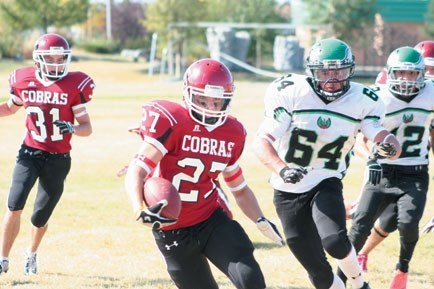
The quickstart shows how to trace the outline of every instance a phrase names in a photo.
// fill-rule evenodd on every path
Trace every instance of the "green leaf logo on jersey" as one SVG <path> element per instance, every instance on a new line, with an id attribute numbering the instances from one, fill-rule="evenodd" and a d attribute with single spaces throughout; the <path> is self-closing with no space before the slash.
<path id="1" fill-rule="evenodd" d="M 291 115 L 290 114 L 284 107 L 279 107 L 274 110 L 274 119 L 278 121 L 282 121 L 282 118 L 281 118 L 283 114 Z"/>
<path id="2" fill-rule="evenodd" d="M 331 125 L 331 120 L 330 118 L 324 119 L 321 117 L 320 116 L 317 120 L 317 125 L 322 129 L 326 129 L 330 127 Z"/>
<path id="3" fill-rule="evenodd" d="M 404 114 L 402 119 L 404 123 L 408 123 L 412 122 L 414 118 L 413 114 L 408 115 Z"/>

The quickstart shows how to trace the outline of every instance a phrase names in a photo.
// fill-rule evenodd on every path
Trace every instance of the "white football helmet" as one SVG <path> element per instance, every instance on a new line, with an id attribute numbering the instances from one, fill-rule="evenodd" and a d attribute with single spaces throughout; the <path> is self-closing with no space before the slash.
<path id="1" fill-rule="evenodd" d="M 387 84 L 390 91 L 396 95 L 406 97 L 417 95 L 424 84 L 424 80 L 425 66 L 423 57 L 417 50 L 411 47 L 406 46 L 395 49 L 390 55 L 387 61 Z M 396 72 L 399 71 L 414 71 L 418 74 L 415 80 L 410 80 L 397 77 Z"/>

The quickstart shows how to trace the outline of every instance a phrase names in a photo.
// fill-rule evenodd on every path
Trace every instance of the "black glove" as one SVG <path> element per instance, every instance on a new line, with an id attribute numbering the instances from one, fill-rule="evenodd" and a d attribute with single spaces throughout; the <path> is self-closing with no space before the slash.
<path id="1" fill-rule="evenodd" d="M 262 216 L 257 219 L 256 222 L 258 228 L 264 236 L 265 236 L 277 244 L 283 246 L 285 243 L 282 238 L 275 224 L 270 221 L 266 218 Z"/>
<path id="2" fill-rule="evenodd" d="M 166 200 L 163 200 L 150 207 L 144 209 L 139 212 L 136 221 L 139 221 L 144 224 L 149 226 L 153 229 L 157 230 L 163 225 L 169 225 L 174 223 L 178 220 L 177 219 L 167 218 L 160 215 L 161 212 L 164 207 L 168 204 Z"/>
<path id="3" fill-rule="evenodd" d="M 60 129 L 60 133 L 62 134 L 66 134 L 70 133 L 71 134 L 75 132 L 75 128 L 74 128 L 73 124 L 67 121 L 66 121 L 57 120 L 52 123 L 54 124 Z"/>
<path id="4" fill-rule="evenodd" d="M 379 165 L 376 159 L 369 159 L 367 163 L 368 175 L 368 179 L 367 183 L 374 184 L 372 185 L 377 185 L 379 184 L 382 177 L 382 168 L 380 164 Z"/>
<path id="5" fill-rule="evenodd" d="M 397 152 L 394 146 L 390 143 L 383 143 L 377 142 L 373 147 L 372 151 L 374 158 L 379 159 L 389 158 L 395 156 Z"/>
<path id="6" fill-rule="evenodd" d="M 290 183 L 294 184 L 302 180 L 305 174 L 307 174 L 307 170 L 305 168 L 301 167 L 291 167 L 293 168 L 288 167 L 284 167 L 279 173 L 280 177 L 282 178 L 285 183 Z"/>

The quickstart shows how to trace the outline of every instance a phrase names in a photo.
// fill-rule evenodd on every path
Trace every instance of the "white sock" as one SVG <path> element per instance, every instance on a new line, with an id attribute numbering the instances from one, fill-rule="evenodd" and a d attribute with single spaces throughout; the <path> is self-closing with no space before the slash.
<path id="1" fill-rule="evenodd" d="M 7 257 L 2 256 L 1 259 L 1 261 L 8 261 L 9 263 L 9 258 Z"/>
<path id="2" fill-rule="evenodd" d="M 352 288 L 360 288 L 363 286 L 364 282 L 362 275 L 362 273 L 357 257 L 354 247 L 352 245 L 352 248 L 349 254 L 343 259 L 336 259 L 338 265 L 347 278 L 349 283 L 351 283 Z"/>
<path id="3" fill-rule="evenodd" d="M 329 289 L 345 289 L 345 285 L 341 279 L 335 274 L 334 275 L 334 279 L 332 284 L 330 288 L 329 286 Z"/>
<path id="4" fill-rule="evenodd" d="M 36 255 L 36 252 L 31 252 L 30 250 L 26 250 L 25 254 L 27 254 L 25 255 L 31 257 Z"/>

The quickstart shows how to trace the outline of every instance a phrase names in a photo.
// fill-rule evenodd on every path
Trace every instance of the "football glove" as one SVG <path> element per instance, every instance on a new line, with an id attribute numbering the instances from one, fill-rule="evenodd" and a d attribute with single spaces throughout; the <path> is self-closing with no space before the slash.
<path id="1" fill-rule="evenodd" d="M 60 129 L 60 133 L 63 134 L 71 134 L 75 132 L 75 128 L 74 128 L 73 124 L 67 121 L 56 120 L 52 123 L 54 124 Z"/>
<path id="2" fill-rule="evenodd" d="M 434 230 L 434 216 L 431 220 L 426 223 L 422 229 L 422 233 L 431 233 L 429 232 L 434 231 L 433 228 Z"/>
<path id="3" fill-rule="evenodd" d="M 382 168 L 380 164 L 379 165 L 376 159 L 369 159 L 367 163 L 368 174 L 367 178 L 367 182 L 368 184 L 377 185 L 380 183 L 382 176 Z"/>
<path id="4" fill-rule="evenodd" d="M 373 147 L 373 155 L 376 159 L 380 159 L 389 158 L 395 156 L 397 152 L 394 146 L 390 143 L 383 143 L 377 142 Z"/>
<path id="5" fill-rule="evenodd" d="M 307 170 L 305 168 L 301 167 L 284 167 L 279 173 L 280 177 L 282 178 L 285 183 L 290 183 L 294 184 L 302 180 L 305 174 L 307 174 Z"/>
<path id="6" fill-rule="evenodd" d="M 152 229 L 157 230 L 161 227 L 165 225 L 169 225 L 174 223 L 178 220 L 177 219 L 167 218 L 160 215 L 161 212 L 164 207 L 168 204 L 167 200 L 162 200 L 152 206 L 139 211 L 136 220 L 144 224 L 145 225 L 150 226 Z"/>
<path id="7" fill-rule="evenodd" d="M 256 222 L 258 228 L 264 236 L 265 236 L 277 244 L 281 246 L 283 246 L 285 243 L 280 234 L 275 224 L 270 221 L 266 218 L 262 216 L 257 219 Z"/>

